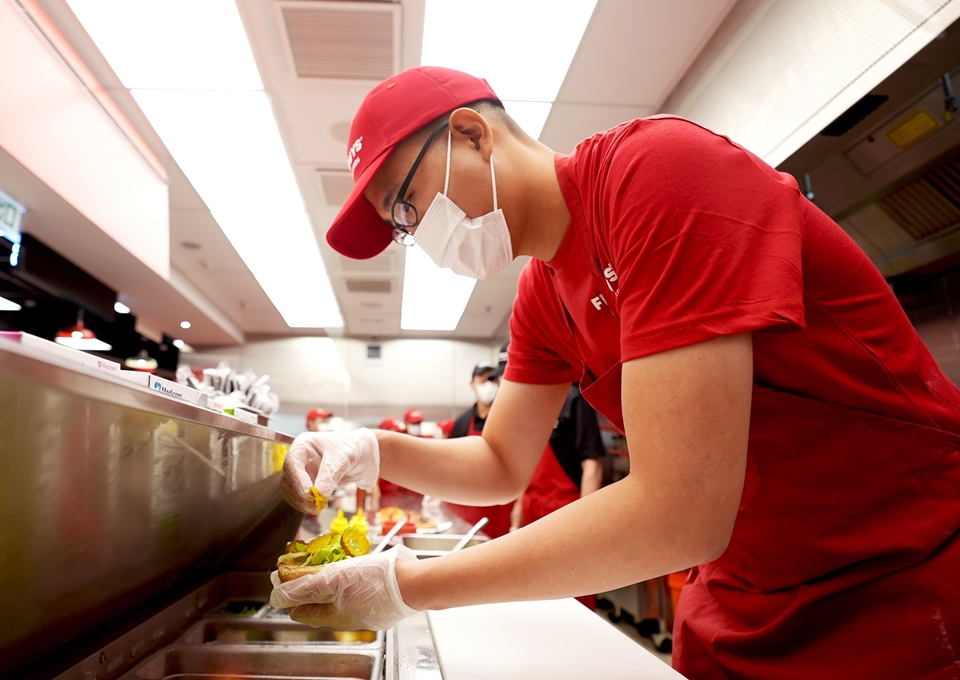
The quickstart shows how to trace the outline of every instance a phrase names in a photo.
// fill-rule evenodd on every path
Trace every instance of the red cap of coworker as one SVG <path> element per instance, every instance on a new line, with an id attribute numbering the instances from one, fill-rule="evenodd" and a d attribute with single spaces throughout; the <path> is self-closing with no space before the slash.
<path id="1" fill-rule="evenodd" d="M 384 430 L 398 432 L 405 432 L 406 428 L 405 424 L 395 419 L 387 418 L 382 421 L 379 426 L 379 429 Z"/>
<path id="2" fill-rule="evenodd" d="M 409 409 L 404 415 L 404 420 L 406 423 L 417 424 L 423 422 L 423 416 L 421 412 L 417 409 Z"/>
<path id="3" fill-rule="evenodd" d="M 387 79 L 376 86 L 367 94 L 352 123 L 348 144 L 347 161 L 354 183 L 353 188 L 327 233 L 327 242 L 340 254 L 356 259 L 366 259 L 381 253 L 392 241 L 392 229 L 386 225 L 376 209 L 363 195 L 371 180 L 398 144 L 435 119 L 464 105 L 481 100 L 499 100 L 486 81 L 456 70 L 438 67 L 423 66 L 409 69 Z"/>
<path id="4" fill-rule="evenodd" d="M 315 408 L 308 412 L 306 419 L 308 423 L 313 419 L 322 418 L 327 418 L 332 417 L 333 413 L 325 409 L 321 408 Z"/>

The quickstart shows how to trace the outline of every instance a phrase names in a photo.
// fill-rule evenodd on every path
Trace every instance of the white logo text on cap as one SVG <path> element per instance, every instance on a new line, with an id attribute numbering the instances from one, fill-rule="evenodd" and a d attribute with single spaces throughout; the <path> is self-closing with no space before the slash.
<path id="1" fill-rule="evenodd" d="M 348 170 L 353 174 L 360 162 L 359 153 L 362 148 L 362 136 L 357 138 L 348 151 Z"/>

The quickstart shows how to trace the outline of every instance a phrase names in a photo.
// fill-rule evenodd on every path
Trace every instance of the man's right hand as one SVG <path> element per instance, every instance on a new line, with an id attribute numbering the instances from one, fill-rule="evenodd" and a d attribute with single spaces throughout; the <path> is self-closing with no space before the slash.
<path id="1" fill-rule="evenodd" d="M 374 486 L 379 478 L 380 460 L 379 444 L 373 431 L 366 428 L 355 430 L 319 433 L 311 432 L 302 434 L 296 438 L 285 458 L 280 485 L 283 498 L 291 505 L 302 512 L 309 514 L 316 514 L 316 502 L 309 490 L 313 486 L 325 497 L 330 498 L 338 487 L 355 482 L 360 488 L 368 490 Z"/>

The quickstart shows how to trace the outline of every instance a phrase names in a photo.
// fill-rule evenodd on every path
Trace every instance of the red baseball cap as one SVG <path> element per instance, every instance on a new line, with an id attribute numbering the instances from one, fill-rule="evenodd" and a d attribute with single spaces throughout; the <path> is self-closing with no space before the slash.
<path id="1" fill-rule="evenodd" d="M 420 410 L 416 409 L 409 409 L 404 415 L 404 421 L 408 423 L 415 424 L 421 423 L 424 419 L 422 414 Z"/>
<path id="2" fill-rule="evenodd" d="M 308 412 L 306 419 L 308 423 L 313 419 L 322 418 L 327 418 L 332 417 L 333 413 L 325 409 L 321 408 L 315 408 Z"/>
<path id="3" fill-rule="evenodd" d="M 326 238 L 329 245 L 341 254 L 354 259 L 368 259 L 382 252 L 392 240 L 392 229 L 386 225 L 374 207 L 363 195 L 371 180 L 398 144 L 435 119 L 464 105 L 481 100 L 500 101 L 486 81 L 456 70 L 438 67 L 422 66 L 408 69 L 379 83 L 365 97 L 352 123 L 347 152 L 348 167 L 354 182 L 353 188 L 327 232 Z"/>
<path id="4" fill-rule="evenodd" d="M 405 424 L 395 419 L 387 418 L 381 422 L 378 429 L 399 432 L 405 432 L 406 428 Z"/>

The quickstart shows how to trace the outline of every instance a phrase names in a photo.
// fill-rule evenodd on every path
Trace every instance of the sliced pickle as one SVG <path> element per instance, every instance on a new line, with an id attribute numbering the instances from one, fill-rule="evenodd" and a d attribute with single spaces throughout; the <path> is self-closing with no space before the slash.
<path id="1" fill-rule="evenodd" d="M 316 537 L 307 544 L 305 550 L 310 553 L 315 553 L 322 548 L 335 543 L 338 537 L 335 534 L 329 533 L 331 534 L 324 534 Z"/>
<path id="2" fill-rule="evenodd" d="M 286 548 L 286 553 L 294 553 L 307 552 L 307 544 L 305 541 L 295 540 L 287 543 Z"/>
<path id="3" fill-rule="evenodd" d="M 370 545 L 369 541 L 364 533 L 352 527 L 348 527 L 343 533 L 341 537 L 340 543 L 347 555 L 351 557 L 356 557 L 368 554 Z"/>

